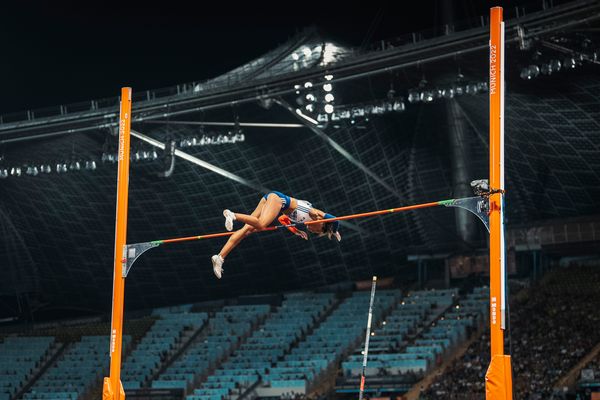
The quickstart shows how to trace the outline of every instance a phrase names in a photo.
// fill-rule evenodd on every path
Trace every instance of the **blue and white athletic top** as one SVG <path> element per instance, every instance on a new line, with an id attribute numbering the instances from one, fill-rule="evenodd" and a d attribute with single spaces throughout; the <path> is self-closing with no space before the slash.
<path id="1" fill-rule="evenodd" d="M 304 223 L 312 220 L 309 214 L 310 210 L 312 210 L 312 205 L 310 202 L 303 200 L 297 200 L 297 206 L 295 210 L 289 214 L 289 218 L 295 223 Z"/>

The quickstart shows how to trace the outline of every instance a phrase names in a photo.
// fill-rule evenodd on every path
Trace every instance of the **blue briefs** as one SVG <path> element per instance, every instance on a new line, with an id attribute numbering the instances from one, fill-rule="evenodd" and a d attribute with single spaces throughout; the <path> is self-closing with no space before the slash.
<path id="1" fill-rule="evenodd" d="M 291 203 L 291 201 L 290 196 L 289 196 L 277 191 L 271 191 L 263 196 L 263 197 L 266 201 L 268 197 L 268 195 L 272 193 L 276 195 L 282 200 L 282 204 L 281 211 L 285 211 L 286 210 L 290 207 Z"/>

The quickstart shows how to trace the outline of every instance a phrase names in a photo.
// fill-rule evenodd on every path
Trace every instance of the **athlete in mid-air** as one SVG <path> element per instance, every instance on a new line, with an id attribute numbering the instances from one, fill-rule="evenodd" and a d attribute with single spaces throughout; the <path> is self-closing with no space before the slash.
<path id="1" fill-rule="evenodd" d="M 215 275 L 220 279 L 223 272 L 223 264 L 228 254 L 246 237 L 254 232 L 259 231 L 267 227 L 281 214 L 278 219 L 282 225 L 297 224 L 302 224 L 306 222 L 323 220 L 323 222 L 305 225 L 307 231 L 320 236 L 327 236 L 330 240 L 334 237 L 337 241 L 341 241 L 341 236 L 339 232 L 339 221 L 326 222 L 330 218 L 335 218 L 335 216 L 314 208 L 310 202 L 297 199 L 276 191 L 272 191 L 262 197 L 255 210 L 250 215 L 233 212 L 227 209 L 222 212 L 225 218 L 225 226 L 228 231 L 232 231 L 234 221 L 238 221 L 244 224 L 242 228 L 233 233 L 220 252 L 211 258 Z M 296 227 L 286 227 L 294 234 L 308 241 L 308 233 Z"/>

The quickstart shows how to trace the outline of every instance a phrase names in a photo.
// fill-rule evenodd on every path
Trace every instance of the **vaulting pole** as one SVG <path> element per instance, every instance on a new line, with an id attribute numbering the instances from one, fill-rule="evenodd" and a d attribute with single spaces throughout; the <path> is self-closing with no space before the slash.
<path id="1" fill-rule="evenodd" d="M 491 361 L 486 374 L 486 400 L 512 400 L 512 376 L 510 355 L 504 355 L 504 331 L 506 327 L 505 258 L 504 223 L 504 32 L 503 11 L 502 7 L 493 7 L 490 11 L 489 96 L 490 106 L 489 113 L 490 137 L 489 141 L 490 159 L 490 178 L 489 182 L 491 193 L 489 199 L 490 249 L 490 313 Z"/>
<path id="2" fill-rule="evenodd" d="M 126 261 L 125 249 L 127 229 L 128 195 L 130 151 L 130 132 L 132 88 L 122 88 L 121 93 L 119 135 L 118 169 L 117 186 L 116 221 L 114 259 L 112 317 L 110 337 L 110 378 L 105 377 L 103 387 L 103 400 L 125 400 L 125 394 L 120 379 L 122 348 L 124 297 L 124 290 L 125 280 L 123 272 Z"/>
<path id="3" fill-rule="evenodd" d="M 363 400 L 365 383 L 366 371 L 370 338 L 373 308 L 376 287 L 377 277 L 373 276 L 369 307 L 367 324 L 366 333 L 365 344 L 363 358 L 363 362 L 361 376 L 359 392 L 359 400 Z"/>

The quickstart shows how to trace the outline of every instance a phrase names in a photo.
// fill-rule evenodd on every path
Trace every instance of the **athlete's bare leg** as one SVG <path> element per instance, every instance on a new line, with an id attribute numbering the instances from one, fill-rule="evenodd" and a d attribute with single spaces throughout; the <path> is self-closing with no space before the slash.
<path id="1" fill-rule="evenodd" d="M 235 213 L 235 219 L 243 223 L 251 226 L 257 230 L 263 229 L 270 225 L 281 211 L 281 205 L 282 205 L 280 197 L 273 193 L 268 195 L 267 200 L 261 199 L 261 204 L 264 200 L 265 202 L 258 216 L 253 213 L 250 215 Z"/>
<path id="2" fill-rule="evenodd" d="M 224 258 L 246 237 L 252 233 L 255 229 L 251 226 L 246 224 L 240 229 L 235 232 L 228 240 L 219 253 L 222 258 Z M 263 197 L 253 212 L 248 217 L 259 218 L 264 207 L 267 202 Z"/>

